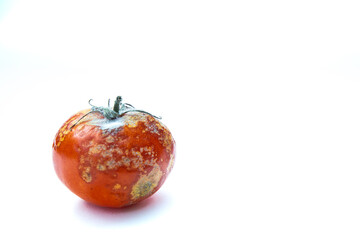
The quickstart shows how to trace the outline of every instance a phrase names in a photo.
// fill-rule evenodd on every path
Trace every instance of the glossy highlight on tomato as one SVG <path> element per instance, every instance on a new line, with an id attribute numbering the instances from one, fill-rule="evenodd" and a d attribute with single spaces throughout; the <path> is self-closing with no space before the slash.
<path id="1" fill-rule="evenodd" d="M 123 104 L 118 96 L 114 109 L 91 106 L 92 108 L 78 112 L 67 120 L 58 131 L 53 142 L 53 161 L 56 173 L 62 182 L 74 193 L 84 200 L 100 206 L 109 207 L 122 207 L 134 204 L 151 196 L 161 187 L 173 167 L 175 156 L 175 142 L 168 128 L 156 117 L 144 111 L 137 110 L 129 104 Z"/>

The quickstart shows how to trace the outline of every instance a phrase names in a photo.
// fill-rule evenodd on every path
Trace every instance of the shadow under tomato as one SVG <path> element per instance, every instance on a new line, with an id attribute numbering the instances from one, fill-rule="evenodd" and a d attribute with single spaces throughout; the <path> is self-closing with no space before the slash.
<path id="1" fill-rule="evenodd" d="M 122 208 L 110 208 L 97 206 L 93 204 L 80 200 L 78 204 L 75 207 L 74 213 L 78 216 L 78 218 L 86 222 L 86 223 L 93 224 L 97 226 L 122 225 L 129 225 L 136 224 L 150 220 L 159 215 L 164 211 L 171 205 L 171 201 L 168 197 L 163 194 L 157 193 L 149 198 L 142 201 L 134 205 Z"/>

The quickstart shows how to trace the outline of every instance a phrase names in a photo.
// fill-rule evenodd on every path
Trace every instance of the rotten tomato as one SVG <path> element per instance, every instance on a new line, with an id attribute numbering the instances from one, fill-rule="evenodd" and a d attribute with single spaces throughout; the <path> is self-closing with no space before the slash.
<path id="1" fill-rule="evenodd" d="M 53 161 L 56 173 L 62 182 L 74 193 L 84 200 L 100 206 L 111 207 L 122 207 L 134 204 L 149 197 L 157 191 L 162 185 L 173 167 L 175 156 L 175 142 L 168 128 L 155 116 L 147 112 L 136 109 L 130 104 L 122 103 L 122 98 L 118 96 L 112 109 L 109 102 L 108 107 L 98 107 L 91 104 L 91 109 L 80 111 L 68 119 L 58 131 L 53 142 Z"/>

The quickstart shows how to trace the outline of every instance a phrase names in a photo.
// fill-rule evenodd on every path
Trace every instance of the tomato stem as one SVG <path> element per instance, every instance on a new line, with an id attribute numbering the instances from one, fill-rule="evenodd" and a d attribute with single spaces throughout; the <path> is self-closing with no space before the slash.
<path id="1" fill-rule="evenodd" d="M 129 112 L 139 112 L 147 114 L 152 116 L 155 118 L 161 119 L 161 117 L 158 117 L 151 114 L 145 111 L 137 109 L 135 109 L 135 107 L 130 104 L 126 103 L 122 103 L 122 98 L 123 97 L 119 96 L 115 99 L 114 105 L 112 110 L 108 101 L 108 107 L 98 107 L 91 104 L 92 99 L 89 100 L 89 105 L 91 105 L 91 111 L 90 111 L 84 115 L 73 124 L 70 128 L 70 130 L 88 115 L 92 113 L 97 112 L 101 113 L 106 119 L 111 120 L 121 117 L 125 114 Z"/>
<path id="2" fill-rule="evenodd" d="M 120 107 L 122 101 L 122 97 L 121 96 L 117 96 L 117 97 L 114 103 L 113 111 L 116 111 L 114 112 L 119 113 Z"/>

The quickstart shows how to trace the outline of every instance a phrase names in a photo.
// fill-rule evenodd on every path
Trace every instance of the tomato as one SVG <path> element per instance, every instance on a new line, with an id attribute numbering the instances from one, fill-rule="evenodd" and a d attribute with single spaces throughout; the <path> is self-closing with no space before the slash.
<path id="1" fill-rule="evenodd" d="M 151 196 L 161 187 L 173 167 L 175 156 L 175 142 L 168 128 L 156 117 L 144 111 L 137 110 L 129 104 L 122 104 L 121 97 L 117 97 L 113 109 L 93 106 L 89 109 L 78 112 L 67 120 L 58 131 L 53 142 L 53 163 L 58 177 L 70 190 L 84 200 L 100 206 L 109 207 L 122 207 L 134 204 Z"/>

